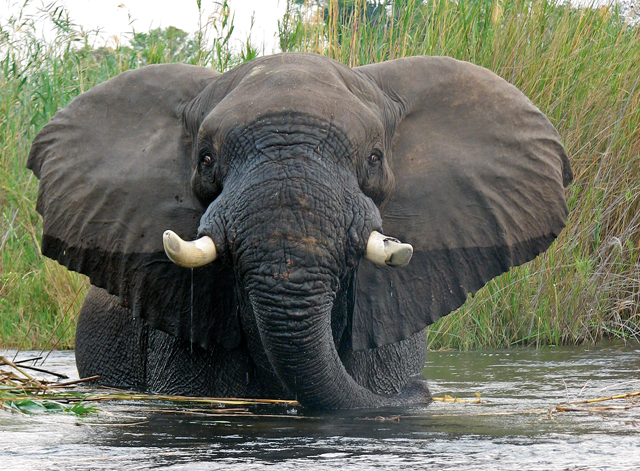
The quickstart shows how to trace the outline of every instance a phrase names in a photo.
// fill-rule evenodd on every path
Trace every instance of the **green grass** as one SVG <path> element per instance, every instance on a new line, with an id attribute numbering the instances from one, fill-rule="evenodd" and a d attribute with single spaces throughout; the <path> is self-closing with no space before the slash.
<path id="1" fill-rule="evenodd" d="M 87 277 L 69 271 L 41 255 L 40 244 L 42 220 L 35 210 L 38 181 L 25 166 L 31 142 L 37 133 L 55 113 L 82 92 L 126 70 L 149 64 L 165 62 L 182 62 L 218 68 L 221 72 L 258 55 L 250 43 L 237 53 L 232 51 L 229 42 L 232 29 L 229 9 L 225 1 L 210 17 L 204 17 L 198 34 L 191 39 L 175 28 L 132 34 L 131 46 L 93 47 L 96 33 L 83 31 L 69 20 L 66 11 L 54 6 L 34 17 L 13 17 L 0 24 L 0 180 L 2 184 L 0 197 L 0 348 L 73 348 L 77 315 L 89 285 Z M 51 25 L 55 37 L 45 40 L 39 34 L 39 25 Z"/>
<path id="2" fill-rule="evenodd" d="M 445 0 L 386 2 L 390 14 L 381 19 L 372 15 L 367 19 L 362 0 L 340 2 L 332 1 L 323 16 L 316 15 L 308 7 L 292 9 L 281 25 L 281 45 L 288 50 L 320 52 L 352 66 L 418 54 L 450 56 L 485 66 L 521 89 L 556 125 L 568 150 L 576 177 L 567 194 L 571 212 L 567 228 L 547 254 L 494 280 L 454 314 L 445 317 L 429 329 L 430 348 L 469 348 L 592 343 L 608 337 L 625 338 L 640 337 L 640 29 L 621 22 L 618 8 L 577 9 L 548 0 L 488 0 L 452 2 Z M 350 4 L 351 12 L 340 8 L 338 4 Z"/>
<path id="3" fill-rule="evenodd" d="M 640 29 L 621 22 L 617 8 L 577 9 L 545 0 L 462 1 L 430 0 L 423 4 L 412 0 L 387 2 L 387 9 L 367 12 L 361 0 L 330 3 L 326 13 L 293 4 L 279 26 L 282 50 L 319 52 L 352 66 L 417 54 L 446 55 L 485 66 L 520 88 L 556 125 L 569 152 L 576 178 L 566 192 L 571 212 L 566 230 L 545 255 L 494 280 L 457 312 L 442 319 L 429 330 L 431 348 L 468 348 L 591 343 L 607 338 L 640 337 Z M 149 63 L 180 61 L 225 70 L 258 54 L 250 44 L 240 51 L 231 51 L 229 11 L 224 6 L 216 22 L 203 21 L 200 34 L 186 39 L 179 31 L 157 30 L 135 36 L 130 47 L 93 48 L 90 34 L 82 32 L 57 11 L 49 21 L 56 24 L 56 40 L 48 43 L 40 38 L 29 18 L 20 26 L 14 21 L 0 25 L 0 178 L 3 183 L 0 199 L 0 347 L 72 347 L 75 319 L 88 284 L 86 278 L 69 272 L 39 255 L 40 220 L 34 209 L 38 183 L 24 167 L 31 139 L 53 114 L 76 95 L 123 71 Z M 337 8 L 346 3 L 351 9 Z"/>

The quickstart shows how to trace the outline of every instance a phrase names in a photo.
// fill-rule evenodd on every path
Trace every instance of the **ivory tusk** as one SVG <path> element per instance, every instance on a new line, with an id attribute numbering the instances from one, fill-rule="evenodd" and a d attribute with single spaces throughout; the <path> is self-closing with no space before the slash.
<path id="1" fill-rule="evenodd" d="M 191 242 L 183 241 L 174 231 L 168 230 L 163 233 L 163 244 L 165 252 L 169 258 L 175 263 L 183 267 L 190 268 L 197 268 L 209 264 L 217 258 L 217 252 L 213 241 L 210 237 L 205 236 Z"/>
<path id="2" fill-rule="evenodd" d="M 408 264 L 411 259 L 413 252 L 413 247 L 409 244 L 401 242 L 394 238 L 386 236 L 374 230 L 368 239 L 365 258 L 375 264 L 383 266 L 404 266 Z"/>

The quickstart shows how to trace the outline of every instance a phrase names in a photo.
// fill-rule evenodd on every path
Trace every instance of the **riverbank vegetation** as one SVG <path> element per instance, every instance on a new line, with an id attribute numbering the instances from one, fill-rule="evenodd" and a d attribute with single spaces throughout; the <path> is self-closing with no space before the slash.
<path id="1" fill-rule="evenodd" d="M 556 125 L 569 152 L 576 179 L 566 192 L 571 212 L 567 227 L 552 248 L 533 262 L 513 270 L 490 283 L 457 312 L 442 319 L 429 330 L 431 348 L 468 348 L 591 343 L 610 338 L 640 338 L 640 28 L 629 23 L 616 7 L 577 8 L 547 0 L 392 1 L 336 0 L 324 2 L 291 2 L 280 24 L 280 48 L 284 50 L 322 53 L 352 66 L 417 54 L 446 55 L 487 67 L 521 89 Z M 152 63 L 177 61 L 213 67 L 222 72 L 259 54 L 250 41 L 235 51 L 230 42 L 232 26 L 226 2 L 212 15 L 203 15 L 199 33 L 190 37 L 173 28 L 132 34 L 128 43 L 112 42 L 111 47 L 96 47 L 93 34 L 73 24 L 62 9 L 53 7 L 37 18 L 11 18 L 0 24 L 0 180 L 0 348 L 72 347 L 75 320 L 88 285 L 86 278 L 70 272 L 40 255 L 41 221 L 35 210 L 37 180 L 24 167 L 31 140 L 52 115 L 78 94 L 123 71 Z M 53 28 L 53 40 L 43 40 L 38 26 L 45 19 Z"/>

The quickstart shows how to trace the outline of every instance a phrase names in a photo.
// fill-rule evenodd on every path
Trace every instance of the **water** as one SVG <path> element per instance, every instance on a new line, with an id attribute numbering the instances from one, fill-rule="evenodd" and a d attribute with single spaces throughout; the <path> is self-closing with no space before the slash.
<path id="1" fill-rule="evenodd" d="M 534 412 L 574 400 L 640 391 L 640 347 L 636 345 L 592 348 L 564 348 L 478 352 L 430 352 L 424 372 L 434 395 L 474 398 L 477 392 L 488 402 L 481 404 L 435 403 L 427 408 L 343 413 L 314 414 L 280 406 L 253 409 L 262 417 L 204 416 L 165 413 L 172 405 L 118 403 L 100 404 L 103 414 L 82 419 L 65 414 L 24 416 L 0 411 L 0 467 L 4 470 L 85 470 L 89 469 L 250 470 L 256 469 L 301 470 L 439 469 L 453 470 L 640 470 L 640 407 L 595 413 L 581 412 L 549 413 Z M 43 367 L 77 377 L 72 352 L 53 352 Z M 618 400 L 599 405 L 630 405 L 630 401 Z M 19 355 L 25 359 L 30 351 Z M 375 420 L 376 416 L 392 420 Z"/>

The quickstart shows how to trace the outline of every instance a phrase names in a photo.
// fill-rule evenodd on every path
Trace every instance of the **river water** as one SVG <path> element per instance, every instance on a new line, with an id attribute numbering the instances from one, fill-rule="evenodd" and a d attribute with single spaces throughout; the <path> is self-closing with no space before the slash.
<path id="1" fill-rule="evenodd" d="M 475 399 L 478 392 L 483 400 L 482 404 L 435 402 L 427 408 L 312 414 L 298 408 L 280 406 L 253 408 L 257 416 L 207 415 L 200 416 L 166 412 L 177 407 L 171 404 L 116 403 L 100 404 L 101 414 L 82 418 L 64 414 L 42 414 L 27 416 L 0 411 L 0 470 L 91 470 L 95 469 L 240 470 L 268 469 L 281 470 L 401 470 L 405 469 L 478 470 L 640 470 L 640 415 L 639 398 L 602 402 L 596 406 L 635 406 L 624 410 L 592 410 L 585 412 L 544 412 L 569 401 L 597 398 L 640 391 L 640 348 L 637 344 L 586 348 L 519 349 L 471 352 L 430 352 L 424 372 L 434 396 Z M 73 352 L 53 352 L 42 367 L 76 377 Z M 33 356 L 33 352 L 21 352 L 18 358 Z"/>

